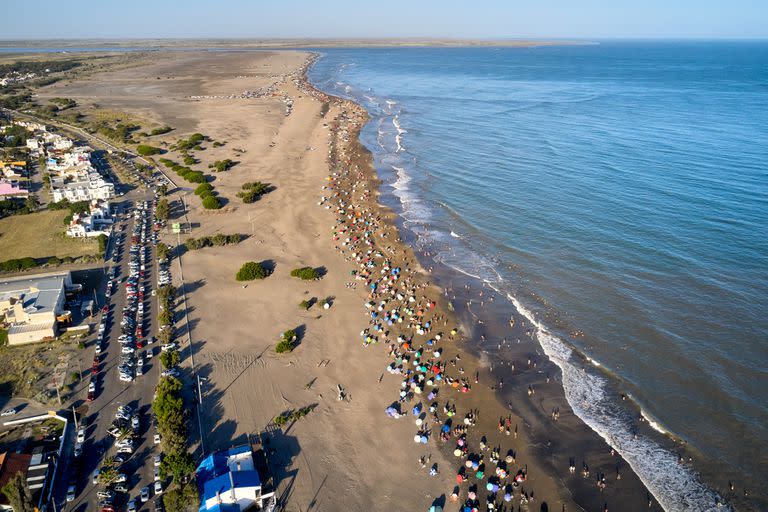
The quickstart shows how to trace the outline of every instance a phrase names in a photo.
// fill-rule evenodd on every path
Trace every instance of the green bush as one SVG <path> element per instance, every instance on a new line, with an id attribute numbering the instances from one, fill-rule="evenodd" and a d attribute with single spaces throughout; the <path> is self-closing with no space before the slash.
<path id="1" fill-rule="evenodd" d="M 159 148 L 147 145 L 141 144 L 137 146 L 137 153 L 142 156 L 149 156 L 154 155 L 161 154 L 162 150 Z"/>
<path id="2" fill-rule="evenodd" d="M 221 203 L 217 197 L 211 195 L 204 198 L 202 204 L 205 209 L 221 209 Z"/>
<path id="3" fill-rule="evenodd" d="M 297 339 L 297 334 L 294 329 L 289 329 L 283 333 L 281 337 L 281 341 L 276 345 L 275 350 L 277 353 L 281 353 L 290 352 L 294 349 L 294 345 Z"/>
<path id="4" fill-rule="evenodd" d="M 206 183 L 205 175 L 201 172 L 197 171 L 187 172 L 183 177 L 188 181 L 192 183 Z"/>
<path id="5" fill-rule="evenodd" d="M 213 164 L 209 164 L 208 168 L 212 169 L 216 172 L 223 172 L 228 170 L 232 168 L 236 163 L 230 159 L 226 159 L 224 160 L 216 160 Z"/>
<path id="6" fill-rule="evenodd" d="M 174 350 L 168 350 L 160 354 L 160 360 L 162 365 L 165 369 L 169 369 L 177 366 L 180 362 L 180 355 L 178 351 Z"/>
<path id="7" fill-rule="evenodd" d="M 183 161 L 185 165 L 193 165 L 198 163 L 198 160 L 193 157 L 189 155 L 185 155 L 183 158 Z"/>
<path id="8" fill-rule="evenodd" d="M 305 280 L 313 280 L 318 279 L 321 277 L 319 272 L 315 269 L 311 267 L 302 267 L 291 270 L 290 276 L 295 277 Z"/>
<path id="9" fill-rule="evenodd" d="M 313 301 L 303 300 L 299 303 L 299 307 L 302 309 L 306 310 L 310 309 L 313 303 L 311 302 Z"/>
<path id="10" fill-rule="evenodd" d="M 236 281 L 248 281 L 258 279 L 263 279 L 269 276 L 269 271 L 261 263 L 252 261 L 244 264 L 236 274 Z"/>
<path id="11" fill-rule="evenodd" d="M 165 126 L 153 129 L 150 133 L 152 136 L 165 134 L 170 132 L 171 130 L 172 132 L 172 128 L 168 126 Z"/>
<path id="12" fill-rule="evenodd" d="M 248 182 L 242 185 L 242 190 L 244 191 L 238 193 L 237 196 L 242 199 L 244 203 L 252 203 L 258 200 L 263 195 L 275 189 L 268 183 L 263 183 L 259 181 L 255 182 Z"/>

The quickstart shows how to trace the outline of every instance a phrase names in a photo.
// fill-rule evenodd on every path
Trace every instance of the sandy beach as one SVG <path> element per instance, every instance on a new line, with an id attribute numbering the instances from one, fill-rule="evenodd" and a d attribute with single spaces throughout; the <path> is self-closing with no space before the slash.
<path id="1" fill-rule="evenodd" d="M 435 502 L 457 511 L 476 487 L 478 509 L 486 509 L 486 485 L 499 485 L 495 500 L 508 510 L 660 510 L 637 477 L 612 449 L 572 413 L 563 395 L 557 368 L 540 356 L 520 317 L 507 329 L 490 330 L 460 308 L 455 316 L 446 305 L 455 293 L 457 302 L 484 301 L 479 291 L 456 281 L 448 294 L 434 286 L 409 247 L 400 240 L 395 214 L 378 204 L 377 181 L 368 152 L 357 142 L 357 133 L 367 118 L 360 106 L 321 95 L 302 82 L 302 70 L 310 55 L 302 52 L 222 52 L 159 52 L 146 58 L 146 64 L 48 88 L 45 93 L 125 111 L 175 128 L 163 138 L 170 142 L 197 131 L 225 145 L 194 153 L 202 162 L 192 167 L 206 171 L 209 164 L 227 157 L 240 162 L 228 171 L 213 174 L 212 184 L 225 202 L 223 210 L 206 212 L 186 182 L 170 194 L 178 220 L 192 224 L 191 234 L 162 236 L 172 246 L 189 236 L 240 233 L 248 237 L 238 245 L 181 252 L 172 265 L 174 280 L 185 291 L 187 316 L 176 325 L 185 343 L 184 365 L 204 377 L 200 433 L 194 413 L 189 419 L 206 453 L 243 442 L 249 435 L 269 430 L 272 466 L 286 510 L 427 510 Z M 522 338 L 514 363 L 481 360 L 476 353 L 482 336 Z M 273 271 L 269 278 L 244 285 L 233 278 L 245 261 L 266 261 Z M 257 180 L 272 184 L 276 190 L 247 205 L 235 196 L 243 183 Z M 280 430 L 270 423 L 276 414 L 312 405 L 312 413 Z M 291 354 L 276 354 L 273 347 L 287 328 L 299 332 L 299 344 Z M 302 266 L 323 267 L 324 277 L 309 282 L 290 277 L 290 270 Z M 271 90 L 264 97 L 244 97 L 242 91 Z M 314 297 L 319 302 L 305 312 L 298 304 Z M 419 427 L 411 410 L 420 403 Z M 413 442 L 416 435 L 427 437 L 426 444 Z M 289 116 L 284 98 L 292 100 Z M 458 502 L 450 502 L 455 488 Z M 331 307 L 320 306 L 327 297 Z M 503 498 L 511 490 L 512 502 Z"/>

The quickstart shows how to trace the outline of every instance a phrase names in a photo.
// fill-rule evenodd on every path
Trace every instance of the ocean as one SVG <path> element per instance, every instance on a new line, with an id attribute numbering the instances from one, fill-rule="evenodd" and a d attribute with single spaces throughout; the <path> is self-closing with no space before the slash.
<path id="1" fill-rule="evenodd" d="M 538 328 L 535 334 L 545 354 L 562 369 L 565 394 L 574 410 L 589 426 L 618 449 L 666 510 L 707 510 L 713 505 L 716 487 L 723 489 L 728 481 L 758 483 L 750 491 L 765 498 L 768 473 L 768 73 L 768 42 L 603 42 L 597 45 L 529 48 L 437 48 L 323 49 L 308 76 L 321 90 L 360 102 L 372 116 L 360 139 L 372 151 L 385 193 L 418 245 L 430 248 L 436 261 L 501 293 Z M 677 455 L 649 435 L 633 436 L 631 416 L 609 391 L 613 386 L 630 396 L 656 430 L 677 436 L 702 455 L 692 466 L 677 464 Z M 588 374 L 576 352 L 587 357 Z"/>

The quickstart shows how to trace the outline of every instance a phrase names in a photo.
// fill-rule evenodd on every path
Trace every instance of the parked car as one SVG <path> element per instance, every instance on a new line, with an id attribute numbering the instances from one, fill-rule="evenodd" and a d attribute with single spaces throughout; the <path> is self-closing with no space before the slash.
<path id="1" fill-rule="evenodd" d="M 68 486 L 66 497 L 66 501 L 69 502 L 73 501 L 75 499 L 76 491 L 76 485 L 72 484 Z"/>
<path id="2" fill-rule="evenodd" d="M 97 467 L 97 469 L 95 469 L 92 475 L 92 482 L 95 486 L 98 482 L 99 475 L 100 473 L 100 471 Z"/>
<path id="3" fill-rule="evenodd" d="M 127 511 L 130 512 L 136 512 L 137 510 L 135 499 L 132 499 L 128 502 L 127 507 Z"/>
<path id="4" fill-rule="evenodd" d="M 85 430 L 86 429 L 82 428 L 78 430 L 76 438 L 77 443 L 83 443 L 85 440 Z"/>
<path id="5" fill-rule="evenodd" d="M 159 454 L 154 457 L 154 465 L 155 467 L 159 467 L 161 464 L 162 456 Z"/>
<path id="6" fill-rule="evenodd" d="M 8 408 L 10 409 L 6 409 L 1 412 L 0 411 L 0 416 L 3 417 L 11 416 L 17 414 L 18 410 L 15 408 Z"/>
<path id="7" fill-rule="evenodd" d="M 161 481 L 157 480 L 154 483 L 154 490 L 156 495 L 162 494 L 163 490 L 162 484 Z"/>
<path id="8" fill-rule="evenodd" d="M 149 499 L 149 488 L 150 487 L 146 486 L 141 489 L 140 494 L 140 499 L 142 503 L 147 502 Z"/>
<path id="9" fill-rule="evenodd" d="M 153 441 L 156 445 L 161 443 L 161 438 L 160 434 L 155 434 L 153 438 Z"/>

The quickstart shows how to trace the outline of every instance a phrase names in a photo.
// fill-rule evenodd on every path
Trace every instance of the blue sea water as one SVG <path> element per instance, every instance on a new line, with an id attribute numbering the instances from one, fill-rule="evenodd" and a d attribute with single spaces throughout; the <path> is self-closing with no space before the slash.
<path id="1" fill-rule="evenodd" d="M 726 42 L 608 42 L 597 45 L 529 48 L 451 48 L 325 49 L 308 76 L 320 89 L 361 102 L 372 116 L 362 135 L 388 190 L 397 201 L 404 223 L 422 243 L 438 249 L 437 260 L 498 290 L 540 327 L 537 335 L 545 353 L 562 368 L 565 393 L 576 413 L 623 454 L 666 510 L 706 510 L 713 504 L 713 495 L 701 478 L 651 439 L 634 439 L 627 423 L 602 393 L 606 377 L 597 371 L 584 378 L 573 358 L 573 347 L 618 377 L 621 387 L 637 400 L 656 428 L 679 435 L 721 469 L 722 480 L 768 476 L 768 172 L 768 43 Z"/>

